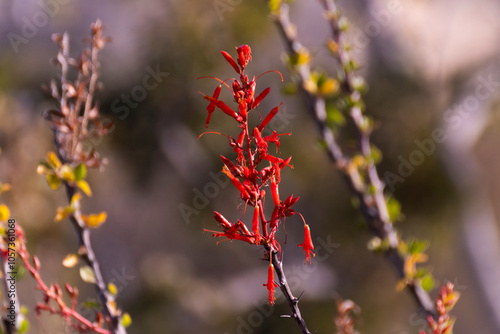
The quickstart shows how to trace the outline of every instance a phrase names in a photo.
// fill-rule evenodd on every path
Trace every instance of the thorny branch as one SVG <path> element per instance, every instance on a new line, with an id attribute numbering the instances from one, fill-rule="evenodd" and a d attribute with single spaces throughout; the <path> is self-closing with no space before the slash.
<path id="1" fill-rule="evenodd" d="M 380 179 L 374 162 L 366 158 L 367 163 L 366 170 L 368 177 L 368 185 L 363 179 L 358 168 L 352 168 L 349 159 L 343 152 L 332 130 L 328 125 L 324 98 L 318 94 L 310 93 L 305 84 L 311 80 L 311 70 L 308 63 L 304 62 L 294 67 L 297 73 L 300 89 L 306 100 L 308 109 L 316 122 L 319 129 L 329 157 L 343 176 L 351 190 L 360 202 L 360 209 L 366 220 L 368 228 L 377 237 L 388 242 L 388 246 L 385 250 L 385 254 L 396 269 L 401 279 L 405 278 L 405 257 L 398 249 L 400 239 L 389 217 L 387 203 L 384 194 L 384 185 Z M 332 30 L 333 42 L 337 49 L 336 56 L 340 66 L 340 87 L 350 100 L 351 106 L 349 112 L 351 118 L 356 126 L 361 153 L 367 158 L 371 157 L 370 133 L 372 129 L 368 125 L 368 121 L 362 113 L 360 92 L 354 88 L 353 77 L 347 69 L 351 62 L 347 53 L 343 48 L 342 36 L 338 19 L 340 15 L 335 3 L 331 0 L 322 0 L 326 15 Z M 308 51 L 298 40 L 295 26 L 290 22 L 287 4 L 281 3 L 280 7 L 274 14 L 274 20 L 286 45 L 289 55 L 296 58 Z M 413 280 L 406 285 L 419 304 L 429 315 L 435 316 L 436 312 L 432 300 L 423 288 L 419 280 Z"/>
<path id="2" fill-rule="evenodd" d="M 291 311 L 290 317 L 294 319 L 300 331 L 304 334 L 310 334 L 304 319 L 302 317 L 300 310 L 298 306 L 299 298 L 295 297 L 292 292 L 288 284 L 283 268 L 282 261 L 279 257 L 278 251 L 272 250 L 268 247 L 266 247 L 266 251 L 270 254 L 272 262 L 274 266 L 275 271 L 277 275 L 279 287 L 288 303 Z"/>

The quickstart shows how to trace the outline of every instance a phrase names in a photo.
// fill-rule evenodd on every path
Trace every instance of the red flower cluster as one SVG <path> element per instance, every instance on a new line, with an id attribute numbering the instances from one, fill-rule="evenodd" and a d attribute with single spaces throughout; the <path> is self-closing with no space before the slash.
<path id="1" fill-rule="evenodd" d="M 226 51 L 220 51 L 226 60 L 240 76 L 240 80 L 234 79 L 231 87 L 223 81 L 215 78 L 222 83 L 215 90 L 212 96 L 204 95 L 209 104 L 207 108 L 208 114 L 205 127 L 208 127 L 212 114 L 217 108 L 235 120 L 238 124 L 240 131 L 237 138 L 227 135 L 230 144 L 237 156 L 235 162 L 221 155 L 223 171 L 229 178 L 234 186 L 239 190 L 241 198 L 246 204 L 254 207 L 251 232 L 241 220 L 233 224 L 216 211 L 215 218 L 222 228 L 222 232 L 212 230 L 214 237 L 224 237 L 230 240 L 234 239 L 257 245 L 265 245 L 274 250 L 280 251 L 280 246 L 276 238 L 276 233 L 280 222 L 287 217 L 292 216 L 296 213 L 291 207 L 300 199 L 291 195 L 284 201 L 279 198 L 280 171 L 285 167 L 290 165 L 291 157 L 283 159 L 269 153 L 268 149 L 270 144 L 276 145 L 276 152 L 279 148 L 279 136 L 291 134 L 289 133 L 277 134 L 275 130 L 268 136 L 263 135 L 265 128 L 278 112 L 281 104 L 272 109 L 260 123 L 251 130 L 248 123 L 248 115 L 250 111 L 254 110 L 269 93 L 271 88 L 267 88 L 255 97 L 256 83 L 255 76 L 251 81 L 244 73 L 246 67 L 251 59 L 251 48 L 247 45 L 243 45 L 237 48 L 238 57 L 237 62 Z M 236 111 L 218 98 L 223 84 L 230 89 L 237 104 Z M 262 189 L 270 185 L 274 208 L 270 219 L 266 219 L 264 212 L 264 206 L 266 191 Z M 305 239 L 303 244 L 299 245 L 307 255 L 306 260 L 310 261 L 313 248 L 309 227 L 305 224 Z M 270 273 L 267 285 L 269 292 L 270 303 L 274 303 L 274 282 Z M 273 272 L 271 264 L 269 272 Z"/>
<path id="2" fill-rule="evenodd" d="M 449 282 L 445 285 L 447 286 L 442 286 L 440 293 L 436 300 L 436 308 L 438 315 L 437 321 L 430 314 L 428 317 L 428 324 L 432 334 L 451 334 L 453 331 L 453 325 L 455 320 L 451 317 L 449 313 L 453 308 L 458 300 L 460 296 L 459 292 L 454 291 L 454 285 Z M 425 334 L 425 330 L 420 333 Z"/>

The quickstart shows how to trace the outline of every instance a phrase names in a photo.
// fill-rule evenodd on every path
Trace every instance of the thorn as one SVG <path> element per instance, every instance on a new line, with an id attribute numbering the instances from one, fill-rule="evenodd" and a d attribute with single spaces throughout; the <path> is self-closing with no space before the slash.
<path id="1" fill-rule="evenodd" d="M 281 318 L 291 318 L 294 316 L 290 315 L 280 315 Z"/>

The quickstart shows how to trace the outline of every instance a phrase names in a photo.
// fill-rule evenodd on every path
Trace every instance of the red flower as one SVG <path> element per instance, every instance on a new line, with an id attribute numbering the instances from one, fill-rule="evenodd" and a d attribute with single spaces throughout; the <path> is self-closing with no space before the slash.
<path id="1" fill-rule="evenodd" d="M 311 254 L 312 254 L 314 258 L 315 254 L 313 252 L 314 248 L 313 243 L 311 238 L 310 229 L 308 225 L 304 223 L 304 232 L 305 236 L 304 237 L 304 242 L 301 244 L 297 246 L 299 247 L 303 247 L 304 253 L 306 254 L 306 258 L 305 262 L 307 262 L 311 263 Z"/>
<path id="2" fill-rule="evenodd" d="M 238 58 L 238 62 L 240 66 L 242 71 L 244 70 L 250 60 L 252 59 L 251 54 L 251 48 L 247 45 L 243 45 L 237 48 Z"/>
<path id="3" fill-rule="evenodd" d="M 274 288 L 279 287 L 274 281 L 274 267 L 272 263 L 271 262 L 268 271 L 268 279 L 266 284 L 263 284 L 263 286 L 266 286 L 268 290 L 269 296 L 269 304 L 274 305 L 276 299 L 274 293 Z"/>
<path id="4" fill-rule="evenodd" d="M 212 97 L 207 95 L 204 96 L 205 99 L 209 101 L 210 101 L 210 103 L 207 107 L 208 114 L 205 126 L 205 128 L 207 128 L 209 124 L 211 116 L 215 109 L 221 89 L 221 85 L 220 85 L 218 86 L 217 86 Z"/>

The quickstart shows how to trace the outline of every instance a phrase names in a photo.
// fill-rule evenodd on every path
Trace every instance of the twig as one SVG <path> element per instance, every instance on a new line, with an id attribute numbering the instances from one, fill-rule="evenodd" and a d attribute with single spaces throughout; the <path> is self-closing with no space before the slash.
<path id="1" fill-rule="evenodd" d="M 286 299 L 289 305 L 291 312 L 290 317 L 294 319 L 300 331 L 304 334 L 310 334 L 304 319 L 302 317 L 300 310 L 298 306 L 299 298 L 293 296 L 293 294 L 289 286 L 283 269 L 282 260 L 280 260 L 279 256 L 277 251 L 266 246 L 266 251 L 270 254 L 274 268 L 278 278 L 279 287 Z"/>
<path id="2" fill-rule="evenodd" d="M 94 323 L 90 321 L 77 312 L 76 309 L 77 304 L 76 301 L 78 294 L 77 290 L 67 285 L 65 287 L 72 300 L 72 308 L 66 305 L 62 297 L 62 291 L 58 284 L 47 286 L 41 277 L 39 271 L 40 263 L 37 257 L 33 257 L 33 266 L 30 261 L 30 255 L 27 250 L 23 232 L 20 227 L 16 227 L 17 234 L 19 237 L 18 253 L 22 260 L 26 268 L 31 274 L 37 283 L 40 290 L 43 291 L 45 303 L 39 303 L 37 306 L 37 310 L 46 310 L 54 314 L 61 314 L 66 320 L 69 316 L 74 319 L 79 323 L 78 328 L 82 330 L 88 330 L 90 329 L 97 333 L 104 334 L 108 334 L 115 333 L 103 328 L 102 328 L 100 323 Z M 55 309 L 48 304 L 49 300 L 53 300 L 59 308 L 59 310 Z"/>
<path id="3" fill-rule="evenodd" d="M 389 217 L 387 205 L 384 195 L 384 186 L 379 177 L 374 162 L 368 159 L 366 170 L 368 175 L 371 192 L 367 191 L 367 187 L 357 168 L 351 168 L 350 159 L 345 156 L 336 140 L 335 135 L 328 125 L 324 98 L 309 91 L 305 85 L 311 78 L 311 71 L 307 62 L 296 66 L 300 89 L 306 100 L 308 109 L 316 122 L 326 146 L 328 156 L 340 171 L 349 187 L 360 203 L 360 210 L 365 218 L 369 229 L 377 237 L 388 242 L 388 246 L 385 250 L 385 254 L 396 269 L 400 278 L 405 278 L 405 256 L 399 252 L 398 247 L 400 240 Z M 351 100 L 350 115 L 358 131 L 358 139 L 361 151 L 364 157 L 372 157 L 369 136 L 372 128 L 365 126 L 366 120 L 359 105 L 360 99 L 360 93 L 353 88 L 353 79 L 345 68 L 350 62 L 348 55 L 342 48 L 341 32 L 338 21 L 338 11 L 334 3 L 330 0 L 323 0 L 328 19 L 332 28 L 333 39 L 339 49 L 337 55 L 341 70 L 341 87 Z M 290 55 L 294 57 L 298 57 L 307 51 L 298 40 L 295 28 L 290 22 L 288 12 L 288 6 L 282 3 L 280 9 L 274 14 L 274 20 L 281 34 Z M 418 280 L 413 280 L 406 285 L 418 303 L 429 315 L 436 316 L 435 308 L 431 299 Z"/>

